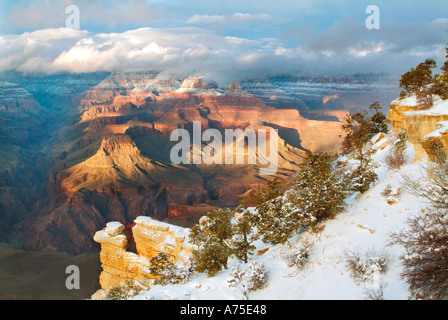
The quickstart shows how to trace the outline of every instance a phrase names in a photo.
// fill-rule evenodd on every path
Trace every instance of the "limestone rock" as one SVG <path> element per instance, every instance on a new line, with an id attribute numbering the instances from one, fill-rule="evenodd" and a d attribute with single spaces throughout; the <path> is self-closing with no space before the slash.
<path id="1" fill-rule="evenodd" d="M 101 244 L 101 249 L 100 258 L 103 270 L 100 276 L 100 284 L 102 289 L 96 292 L 91 299 L 103 299 L 110 289 L 117 286 L 123 285 L 126 280 L 132 280 L 144 287 L 150 287 L 154 281 L 154 277 L 150 272 L 150 259 L 161 251 L 165 252 L 177 268 L 190 268 L 190 257 L 194 247 L 187 241 L 189 229 L 187 229 L 161 222 L 148 217 L 139 216 L 135 220 L 135 224 L 131 231 L 136 245 L 137 253 L 130 252 L 126 251 L 128 243 L 126 235 L 124 233 L 124 226 L 118 222 L 109 222 L 104 229 L 95 233 L 94 240 Z"/>
<path id="2" fill-rule="evenodd" d="M 415 98 L 410 97 L 403 100 L 395 100 L 390 104 L 389 120 L 392 124 L 394 131 L 402 130 L 406 131 L 408 141 L 414 145 L 416 159 L 417 158 L 428 155 L 429 146 L 437 135 L 432 136 L 431 133 L 438 129 L 438 124 L 444 121 L 448 121 L 448 101 L 436 100 L 434 106 L 426 110 L 422 110 L 416 106 Z"/>
<path id="3" fill-rule="evenodd" d="M 437 150 L 442 148 L 447 154 L 448 146 L 448 121 L 441 121 L 436 124 L 435 130 L 427 135 L 423 139 L 422 146 L 427 154 L 428 154 L 429 158 L 433 161 L 437 160 L 437 155 L 438 157 Z"/>
<path id="4" fill-rule="evenodd" d="M 166 253 L 172 262 L 179 267 L 188 268 L 190 267 L 189 258 L 193 250 L 193 246 L 188 243 L 188 229 L 172 225 L 152 219 L 151 217 L 146 217 L 140 216 L 135 221 L 136 225 L 132 229 L 138 253 L 148 259 L 162 251 Z"/>
<path id="5" fill-rule="evenodd" d="M 106 231 L 110 236 L 114 237 L 118 235 L 123 233 L 125 227 L 120 223 L 118 222 L 110 222 L 106 224 L 105 232 Z"/>

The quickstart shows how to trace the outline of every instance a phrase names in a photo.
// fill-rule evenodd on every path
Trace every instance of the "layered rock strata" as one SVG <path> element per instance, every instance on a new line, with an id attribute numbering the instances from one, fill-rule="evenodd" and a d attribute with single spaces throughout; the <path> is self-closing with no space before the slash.
<path id="1" fill-rule="evenodd" d="M 448 101 L 443 101 L 439 99 L 435 101 L 434 106 L 428 109 L 423 109 L 419 108 L 415 96 L 409 98 L 393 101 L 390 106 L 389 119 L 392 125 L 394 131 L 402 130 L 406 132 L 408 141 L 413 144 L 415 151 L 415 155 L 417 159 L 427 155 L 431 158 L 434 158 L 434 145 L 444 146 L 446 150 L 448 143 L 446 136 L 447 131 L 445 125 L 448 120 Z"/>
<path id="2" fill-rule="evenodd" d="M 100 260 L 103 268 L 99 279 L 101 287 L 99 291 L 94 294 L 92 298 L 104 298 L 110 289 L 124 284 L 126 280 L 131 280 L 141 286 L 150 287 L 154 281 L 154 277 L 150 272 L 150 259 L 155 256 L 160 252 L 165 252 L 170 260 L 176 267 L 187 269 L 190 267 L 190 257 L 194 247 L 188 243 L 188 229 L 175 226 L 155 220 L 149 217 L 140 216 L 135 220 L 135 224 L 132 228 L 132 238 L 125 234 L 125 228 L 120 222 L 109 222 L 104 229 L 96 232 L 93 240 L 101 244 Z M 129 241 L 135 241 L 136 253 L 128 251 Z"/>

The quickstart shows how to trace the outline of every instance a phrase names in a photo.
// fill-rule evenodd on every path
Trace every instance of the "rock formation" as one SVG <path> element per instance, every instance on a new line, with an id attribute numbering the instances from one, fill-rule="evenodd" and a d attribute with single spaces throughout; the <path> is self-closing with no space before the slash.
<path id="1" fill-rule="evenodd" d="M 405 99 L 398 99 L 393 101 L 390 106 L 389 120 L 392 124 L 394 131 L 404 130 L 407 135 L 407 139 L 413 144 L 415 151 L 415 156 L 419 158 L 427 155 L 431 158 L 435 157 L 433 148 L 434 144 L 439 144 L 446 147 L 447 145 L 445 121 L 448 121 L 448 102 L 439 99 L 435 101 L 434 106 L 428 109 L 423 110 L 417 106 L 416 96 L 412 96 Z"/>
<path id="2" fill-rule="evenodd" d="M 186 269 L 190 268 L 190 258 L 193 248 L 187 241 L 188 233 L 188 229 L 175 226 L 155 220 L 149 217 L 140 216 L 135 220 L 135 224 L 132 228 L 133 241 L 135 241 L 136 253 L 127 251 L 128 239 L 124 232 L 125 228 L 120 222 L 109 222 L 104 229 L 95 233 L 94 240 L 101 244 L 101 249 L 100 258 L 103 270 L 100 276 L 100 284 L 102 289 L 95 293 L 92 298 L 103 298 L 111 288 L 123 285 L 126 280 L 132 280 L 145 287 L 150 287 L 155 277 L 150 272 L 150 259 L 161 251 L 166 253 L 169 259 L 174 263 L 176 267 Z"/>

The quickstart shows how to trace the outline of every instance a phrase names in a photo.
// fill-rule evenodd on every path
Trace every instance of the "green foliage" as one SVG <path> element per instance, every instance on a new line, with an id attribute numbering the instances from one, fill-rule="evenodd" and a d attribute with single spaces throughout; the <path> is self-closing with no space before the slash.
<path id="1" fill-rule="evenodd" d="M 443 72 L 445 73 L 435 75 L 434 78 L 434 94 L 438 95 L 441 99 L 445 100 L 448 99 L 448 71 Z M 448 61 L 448 59 L 446 63 L 447 65 Z M 448 69 L 448 64 L 447 67 Z"/>
<path id="2" fill-rule="evenodd" d="M 200 245 L 200 249 L 193 251 L 193 257 L 194 269 L 198 272 L 207 272 L 208 276 L 213 276 L 223 268 L 221 267 L 227 268 L 227 262 L 230 255 L 232 251 L 231 251 L 230 247 L 219 243 L 219 240 L 212 236 L 205 238 Z"/>
<path id="3" fill-rule="evenodd" d="M 376 134 L 381 132 L 386 133 L 388 132 L 387 122 L 387 118 L 385 114 L 380 111 L 383 108 L 380 106 L 378 101 L 376 101 L 369 106 L 369 109 L 374 110 L 375 110 L 375 112 L 370 118 L 370 129 L 369 136 L 372 136 L 371 137 Z"/>
<path id="4" fill-rule="evenodd" d="M 313 227 L 316 223 L 332 217 L 344 209 L 345 205 L 345 199 L 350 189 L 348 176 L 346 176 L 341 167 L 334 163 L 337 157 L 337 154 L 321 153 L 314 153 L 308 152 L 306 157 L 292 180 L 292 188 L 287 196 L 293 207 L 300 209 L 301 213 L 299 219 L 308 223 Z"/>
<path id="5" fill-rule="evenodd" d="M 150 261 L 150 273 L 154 276 L 158 277 L 162 276 L 167 269 L 173 269 L 174 267 L 173 263 L 169 260 L 168 256 L 165 252 L 161 251 L 160 251 L 157 256 L 155 256 L 151 257 Z"/>
<path id="6" fill-rule="evenodd" d="M 247 198 L 242 201 L 244 206 L 244 202 L 251 202 L 251 205 L 259 208 L 265 206 L 266 202 L 275 198 L 279 196 L 283 195 L 284 191 L 281 181 L 276 177 L 273 181 L 268 183 L 256 191 Z"/>
<path id="7" fill-rule="evenodd" d="M 250 222 L 257 230 L 257 236 L 261 238 L 264 242 L 273 244 L 284 243 L 292 234 L 297 228 L 297 215 L 291 210 L 285 209 L 285 199 L 283 199 L 284 189 L 283 191 L 283 186 L 279 179 L 274 179 L 273 181 L 259 189 L 253 194 L 250 197 L 252 205 L 256 207 L 256 215 L 251 215 Z"/>
<path id="8" fill-rule="evenodd" d="M 346 134 L 344 138 L 343 145 L 344 153 L 349 153 L 354 150 L 360 152 L 371 138 L 376 134 L 381 132 L 386 133 L 388 132 L 386 115 L 380 111 L 382 108 L 377 101 L 369 105 L 369 109 L 376 111 L 369 118 L 367 111 L 350 114 L 345 118 L 345 122 L 343 128 Z"/>
<path id="9" fill-rule="evenodd" d="M 231 219 L 232 219 L 232 212 L 228 209 L 220 209 L 209 212 L 200 222 L 190 230 L 190 241 L 198 247 L 193 253 L 193 261 L 194 269 L 198 272 L 207 272 L 209 276 L 212 276 L 222 269 L 222 267 L 227 268 L 227 263 L 228 259 L 232 253 L 231 240 L 234 232 Z"/>
<path id="10" fill-rule="evenodd" d="M 127 300 L 134 297 L 135 296 L 141 292 L 144 288 L 138 285 L 132 280 L 129 279 L 124 281 L 122 285 L 111 288 L 107 293 L 105 300 Z"/>
<path id="11" fill-rule="evenodd" d="M 241 209 L 241 212 L 235 217 L 234 230 L 234 236 L 231 244 L 233 252 L 238 259 L 243 261 L 247 264 L 249 255 L 254 251 L 255 247 L 252 243 L 257 239 L 256 235 L 254 233 L 254 225 L 253 223 L 254 219 L 251 212 L 247 209 Z"/>
<path id="12" fill-rule="evenodd" d="M 448 43 L 446 46 L 446 57 L 445 55 L 446 61 L 445 60 L 444 64 L 441 68 L 441 70 L 445 73 L 447 73 L 448 71 Z"/>
<path id="13" fill-rule="evenodd" d="M 171 284 L 182 283 L 188 281 L 188 272 L 185 270 L 176 270 L 175 266 L 169 259 L 168 255 L 164 252 L 160 251 L 157 256 L 153 256 L 150 260 L 150 272 L 152 275 L 157 277 L 154 282 L 154 284 L 160 284 L 165 285 L 171 283 Z"/>
<path id="14" fill-rule="evenodd" d="M 263 242 L 274 244 L 283 244 L 296 232 L 310 227 L 314 228 L 316 223 L 332 217 L 345 208 L 345 199 L 350 189 L 348 176 L 343 172 L 342 168 L 334 163 L 337 158 L 337 154 L 307 152 L 307 155 L 291 182 L 291 188 L 284 193 L 280 187 L 274 183 L 265 187 L 260 192 L 259 198 L 264 200 L 256 206 L 257 215 L 254 222 L 259 236 Z"/>
<path id="15" fill-rule="evenodd" d="M 368 190 L 370 186 L 377 178 L 375 171 L 374 173 L 375 166 L 371 158 L 373 151 L 369 148 L 368 144 L 374 135 L 381 132 L 387 133 L 386 117 L 380 110 L 381 108 L 377 102 L 370 105 L 370 109 L 377 111 L 369 117 L 367 111 L 355 113 L 355 114 L 347 116 L 346 123 L 342 126 L 346 133 L 343 145 L 345 154 L 351 153 L 354 159 L 358 160 L 359 166 L 351 172 L 352 181 L 352 190 L 361 192 L 362 193 Z"/>
<path id="16" fill-rule="evenodd" d="M 402 75 L 400 81 L 400 87 L 404 89 L 400 94 L 400 98 L 404 98 L 411 95 L 415 94 L 417 98 L 418 104 L 422 109 L 427 109 L 433 106 L 433 96 L 435 95 L 439 96 L 442 100 L 448 99 L 448 44 L 446 47 L 446 60 L 441 68 L 442 72 L 433 76 L 432 71 L 436 66 L 436 62 L 432 59 L 428 59 L 414 68 Z"/>
<path id="17" fill-rule="evenodd" d="M 432 83 L 433 79 L 432 78 L 432 69 L 436 67 L 436 62 L 432 59 L 427 59 L 416 67 L 411 69 L 411 70 L 402 75 L 399 83 L 400 87 L 404 89 L 405 95 L 411 95 L 419 92 L 424 87 Z"/>
<path id="18" fill-rule="evenodd" d="M 301 210 L 295 210 L 298 209 L 288 205 L 283 196 L 279 196 L 266 202 L 265 202 L 263 206 L 257 208 L 257 218 L 256 225 L 258 234 L 263 242 L 273 244 L 281 244 L 286 242 L 298 228 L 300 224 L 299 214 Z"/>
<path id="19" fill-rule="evenodd" d="M 355 154 L 355 159 L 359 161 L 358 167 L 351 172 L 352 184 L 352 190 L 361 192 L 359 193 L 364 193 L 369 189 L 371 184 L 377 180 L 377 175 L 374 170 L 377 166 L 374 163 L 371 157 L 372 153 L 373 152 L 369 149 L 363 150 Z"/>

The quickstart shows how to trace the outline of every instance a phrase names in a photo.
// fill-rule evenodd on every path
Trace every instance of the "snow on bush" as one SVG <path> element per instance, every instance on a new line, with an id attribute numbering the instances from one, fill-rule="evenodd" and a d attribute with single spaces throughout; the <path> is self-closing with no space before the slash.
<path id="1" fill-rule="evenodd" d="M 301 241 L 286 254 L 285 257 L 288 267 L 295 267 L 299 271 L 303 269 L 309 260 L 312 250 L 313 242 L 308 238 Z"/>
<path id="2" fill-rule="evenodd" d="M 401 275 L 406 280 L 410 287 L 411 291 L 417 295 L 432 299 L 448 299 L 448 216 L 447 212 L 443 213 L 431 212 L 410 219 L 405 229 L 399 233 L 394 234 L 393 238 L 393 242 L 402 245 L 406 252 L 402 257 L 403 264 L 405 268 Z"/>
<path id="3" fill-rule="evenodd" d="M 366 252 L 362 253 L 358 251 L 348 251 L 345 253 L 346 257 L 346 263 L 350 271 L 352 276 L 356 282 L 360 283 L 374 281 L 374 278 L 377 274 L 385 271 L 387 264 L 387 255 L 383 252 L 376 252 L 371 250 Z"/>
<path id="4" fill-rule="evenodd" d="M 268 272 L 264 265 L 264 264 L 255 261 L 251 261 L 248 265 L 246 269 L 241 269 L 240 264 L 233 268 L 227 281 L 230 287 L 242 287 L 244 294 L 245 294 L 251 291 L 262 289 L 267 285 L 268 281 Z"/>
<path id="5" fill-rule="evenodd" d="M 412 292 L 430 299 L 448 299 L 448 182 L 448 160 L 444 157 L 438 157 L 439 162 L 428 166 L 426 170 L 426 176 L 418 180 L 408 177 L 404 178 L 406 189 L 425 200 L 428 204 L 428 209 L 426 213 L 416 215 L 408 220 L 405 228 L 400 232 L 393 234 L 392 243 L 399 244 L 404 248 L 406 253 L 402 256 L 404 270 L 401 275 L 408 283 Z"/>
<path id="6" fill-rule="evenodd" d="M 164 251 L 160 251 L 157 256 L 153 256 L 150 260 L 150 273 L 156 277 L 154 284 L 159 284 L 163 285 L 172 284 L 180 284 L 188 282 L 190 274 L 188 270 L 183 269 L 179 268 L 175 268 L 174 264 L 169 260 L 167 255 Z"/>

